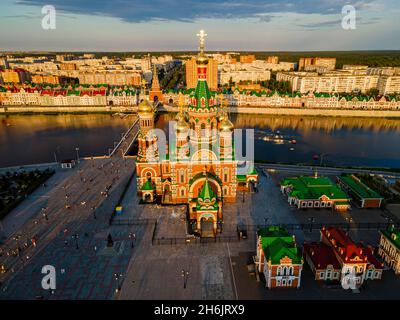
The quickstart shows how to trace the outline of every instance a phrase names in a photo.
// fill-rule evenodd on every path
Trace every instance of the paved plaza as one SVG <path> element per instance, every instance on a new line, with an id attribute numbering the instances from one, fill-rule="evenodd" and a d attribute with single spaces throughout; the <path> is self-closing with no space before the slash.
<path id="1" fill-rule="evenodd" d="M 389 270 L 383 274 L 383 281 L 372 282 L 358 295 L 327 288 L 313 280 L 311 272 L 305 267 L 301 289 L 286 291 L 269 291 L 248 272 L 247 266 L 255 252 L 256 240 L 256 226 L 267 224 L 307 224 L 312 216 L 317 224 L 346 223 L 350 217 L 356 222 L 387 222 L 381 210 L 354 209 L 344 214 L 327 210 L 300 210 L 290 207 L 278 187 L 281 175 L 260 174 L 260 185 L 257 193 L 239 193 L 236 203 L 224 204 L 224 222 L 222 235 L 237 235 L 237 226 L 248 226 L 248 238 L 239 240 L 236 236 L 225 242 L 207 243 L 167 244 L 159 245 L 151 243 L 153 238 L 192 238 L 187 234 L 185 206 L 161 206 L 140 204 L 136 194 L 136 180 L 134 176 L 122 200 L 123 214 L 115 216 L 113 224 L 109 226 L 109 218 L 134 171 L 134 160 L 117 157 L 108 158 L 94 161 L 84 161 L 74 170 L 57 172 L 49 181 L 47 189 L 39 189 L 10 214 L 6 229 L 20 237 L 9 237 L 2 246 L 0 261 L 10 270 L 1 276 L 0 299 L 213 299 L 320 299 L 395 298 L 392 293 L 400 282 Z M 57 289 L 45 290 L 41 288 L 42 266 L 51 264 L 57 271 Z M 376 245 L 379 239 L 377 230 L 362 230 L 350 229 L 350 236 L 357 241 L 363 241 L 365 245 Z M 299 245 L 306 241 L 319 241 L 319 230 L 306 228 L 293 231 Z M 29 243 L 19 256 L 8 255 L 17 245 L 17 241 Z M 109 233 L 114 241 L 113 249 L 106 246 Z M 47 221 L 41 214 L 41 207 L 47 206 Z M 28 241 L 34 237 L 38 239 L 36 248 Z M 18 217 L 15 224 L 10 223 L 12 217 Z M 104 189 L 112 185 L 105 197 Z M 71 209 L 64 208 L 67 202 Z M 118 286 L 122 290 L 116 293 Z"/>

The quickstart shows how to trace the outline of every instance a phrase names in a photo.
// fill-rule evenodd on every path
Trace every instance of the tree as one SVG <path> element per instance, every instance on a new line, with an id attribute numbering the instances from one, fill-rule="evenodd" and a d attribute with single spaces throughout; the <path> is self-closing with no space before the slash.
<path id="1" fill-rule="evenodd" d="M 379 90 L 376 88 L 372 88 L 370 89 L 365 93 L 369 96 L 375 97 L 376 98 L 379 94 Z"/>

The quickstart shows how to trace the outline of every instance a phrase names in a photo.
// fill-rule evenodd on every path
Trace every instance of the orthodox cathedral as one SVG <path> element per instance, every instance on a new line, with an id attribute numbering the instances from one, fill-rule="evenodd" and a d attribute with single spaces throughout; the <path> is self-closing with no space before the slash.
<path id="1" fill-rule="evenodd" d="M 235 158 L 235 151 L 233 135 L 234 126 L 229 119 L 226 105 L 223 98 L 218 98 L 216 93 L 210 91 L 207 82 L 207 67 L 208 59 L 204 52 L 206 35 L 202 29 L 198 35 L 200 39 L 200 51 L 197 57 L 197 66 L 198 76 L 197 87 L 191 96 L 189 105 L 185 106 L 184 100 L 182 96 L 179 102 L 179 112 L 173 127 L 173 138 L 166 143 L 162 142 L 154 132 L 155 124 L 155 111 L 151 103 L 145 98 L 138 106 L 139 123 L 140 127 L 138 138 L 138 152 L 136 166 L 138 195 L 143 202 L 158 202 L 164 204 L 188 204 L 188 218 L 192 230 L 201 234 L 214 234 L 221 230 L 223 218 L 223 203 L 228 202 L 235 202 L 239 190 L 245 191 L 257 186 L 258 178 L 253 163 L 240 163 Z M 239 166 L 250 168 L 239 174 Z"/>

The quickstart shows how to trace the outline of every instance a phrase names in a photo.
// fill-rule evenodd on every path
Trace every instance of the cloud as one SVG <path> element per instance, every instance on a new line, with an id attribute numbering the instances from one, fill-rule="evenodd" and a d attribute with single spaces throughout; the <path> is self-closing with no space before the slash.
<path id="1" fill-rule="evenodd" d="M 319 29 L 328 28 L 338 26 L 336 27 L 341 27 L 342 21 L 342 19 L 332 19 L 334 20 L 329 20 L 317 22 L 313 22 L 300 24 L 295 24 L 299 27 L 312 30 Z M 360 17 L 357 17 L 357 24 L 364 25 L 374 24 L 380 22 L 381 20 L 380 18 L 376 17 L 370 18 L 368 19 L 364 19 Z"/>
<path id="2" fill-rule="evenodd" d="M 199 19 L 211 18 L 216 19 L 247 19 L 251 18 L 258 19 L 263 22 L 269 22 L 274 16 L 270 14 L 279 13 L 322 14 L 322 15 L 340 13 L 343 6 L 350 2 L 347 0 L 231 0 L 119 0 L 71 0 L 67 1 L 63 0 L 19 0 L 15 3 L 24 5 L 43 6 L 50 3 L 58 10 L 71 13 L 80 14 L 115 17 L 127 22 L 134 23 L 153 21 L 170 21 L 193 22 Z M 376 0 L 359 0 L 353 5 L 360 9 L 365 8 Z"/>

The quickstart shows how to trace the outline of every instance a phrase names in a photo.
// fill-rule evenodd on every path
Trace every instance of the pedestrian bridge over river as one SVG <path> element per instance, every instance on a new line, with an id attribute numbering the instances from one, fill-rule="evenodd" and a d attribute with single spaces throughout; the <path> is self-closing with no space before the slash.
<path id="1" fill-rule="evenodd" d="M 139 126 L 139 118 L 137 114 L 136 113 L 132 124 L 122 137 L 120 141 L 116 144 L 112 150 L 110 148 L 109 157 L 113 157 L 117 155 L 119 155 L 123 157 L 126 157 L 129 151 L 136 140 L 139 132 L 140 127 Z M 156 113 L 162 106 L 163 105 L 159 102 L 158 102 L 154 105 L 153 109 Z"/>

